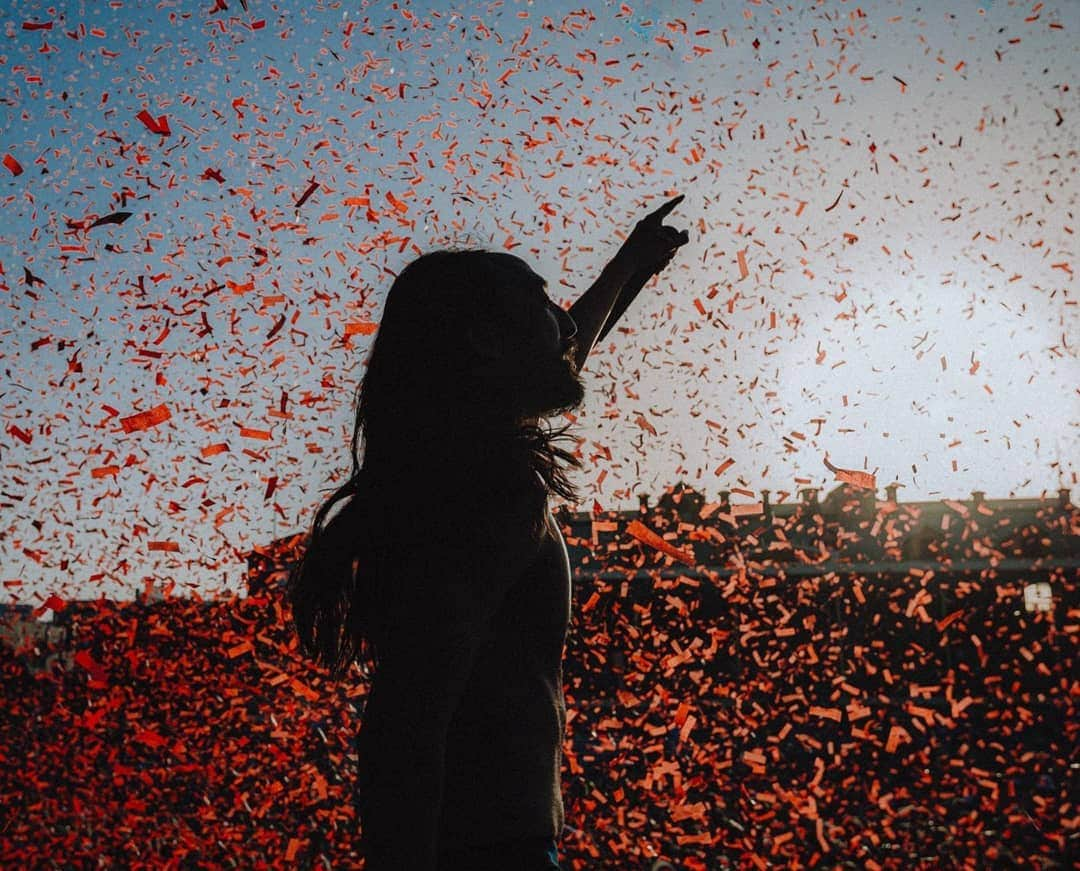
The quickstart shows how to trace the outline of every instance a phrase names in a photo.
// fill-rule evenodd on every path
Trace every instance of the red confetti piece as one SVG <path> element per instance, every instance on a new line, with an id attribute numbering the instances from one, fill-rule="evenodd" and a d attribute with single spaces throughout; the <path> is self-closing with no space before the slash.
<path id="1" fill-rule="evenodd" d="M 307 686 L 297 679 L 293 679 L 291 682 L 291 686 L 296 693 L 310 701 L 316 701 L 320 698 L 319 694 Z"/>
<path id="2" fill-rule="evenodd" d="M 242 284 L 226 279 L 226 286 L 233 291 L 234 295 L 241 295 L 253 291 L 255 287 L 254 280 L 250 280 Z"/>
<path id="3" fill-rule="evenodd" d="M 642 414 L 638 414 L 635 419 L 635 423 L 640 427 L 655 436 L 658 434 L 656 430 L 653 426 Z"/>
<path id="4" fill-rule="evenodd" d="M 134 733 L 134 740 L 153 748 L 157 748 L 168 744 L 167 740 L 161 736 L 158 732 L 152 729 L 142 729 Z"/>
<path id="5" fill-rule="evenodd" d="M 3 165 L 9 170 L 13 176 L 17 176 L 23 173 L 23 168 L 16 158 L 9 154 L 5 154 L 3 158 Z"/>
<path id="6" fill-rule="evenodd" d="M 245 653 L 252 651 L 254 647 L 250 641 L 244 641 L 227 649 L 227 654 L 231 659 L 239 656 Z"/>
<path id="7" fill-rule="evenodd" d="M 378 327 L 377 323 L 366 321 L 349 322 L 345 326 L 345 336 L 360 335 L 372 335 L 377 331 Z"/>
<path id="8" fill-rule="evenodd" d="M 740 280 L 747 278 L 749 275 L 749 271 L 746 259 L 746 253 L 748 249 L 744 248 L 739 250 L 737 253 L 737 259 L 740 276 Z"/>
<path id="9" fill-rule="evenodd" d="M 130 433 L 148 429 L 170 419 L 171 415 L 166 405 L 162 404 L 152 409 L 129 416 L 121 419 L 120 423 L 125 433 Z"/>
<path id="10" fill-rule="evenodd" d="M 862 471 L 842 469 L 835 466 L 831 463 L 827 454 L 824 460 L 824 465 L 831 471 L 835 473 L 837 480 L 844 482 L 863 489 L 876 490 L 876 481 L 874 475 Z"/>
<path id="11" fill-rule="evenodd" d="M 695 565 L 694 553 L 677 549 L 655 533 L 647 528 L 640 521 L 634 520 L 629 523 L 626 529 L 627 533 L 647 545 L 666 554 L 671 557 L 690 566 Z"/>
<path id="12" fill-rule="evenodd" d="M 21 428 L 15 424 L 9 424 L 6 431 L 27 445 L 31 445 L 33 438 L 33 434 Z"/>
<path id="13" fill-rule="evenodd" d="M 178 543 L 174 541 L 148 541 L 148 551 L 179 552 L 180 548 Z"/>
<path id="14" fill-rule="evenodd" d="M 55 594 L 50 594 L 39 608 L 33 612 L 35 617 L 39 617 L 43 615 L 46 610 L 52 610 L 55 612 L 63 611 L 67 605 L 66 601 Z"/>
<path id="15" fill-rule="evenodd" d="M 153 118 L 148 111 L 144 109 L 136 115 L 137 120 L 141 121 L 150 132 L 162 135 L 170 135 L 171 133 L 167 117 L 161 114 L 157 119 Z"/>

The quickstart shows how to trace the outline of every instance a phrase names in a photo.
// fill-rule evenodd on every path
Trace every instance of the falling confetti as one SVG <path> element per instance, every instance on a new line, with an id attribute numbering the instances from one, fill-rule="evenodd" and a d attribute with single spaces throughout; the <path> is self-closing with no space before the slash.
<path id="1" fill-rule="evenodd" d="M 791 576 L 782 583 L 763 569 L 788 548 L 800 567 L 891 552 L 910 519 L 902 510 L 865 519 L 859 542 L 798 527 L 767 539 L 765 488 L 775 506 L 834 480 L 866 497 L 883 475 L 913 499 L 960 501 L 974 489 L 1024 498 L 1076 486 L 1076 188 L 1068 182 L 1078 130 L 1073 4 L 893 4 L 573 4 L 263 4 L 217 0 L 200 4 L 20 4 L 6 27 L 3 149 L 4 450 L 2 557 L 4 598 L 82 625 L 61 705 L 10 665 L 15 712 L 4 719 L 4 794 L 29 811 L 0 825 L 4 864 L 230 865 L 245 851 L 307 867 L 351 867 L 347 739 L 328 720 L 355 722 L 350 700 L 296 663 L 271 602 L 243 601 L 246 553 L 305 527 L 326 488 L 346 469 L 353 400 L 393 277 L 417 254 L 438 247 L 485 247 L 522 256 L 564 308 L 584 293 L 648 207 L 677 192 L 690 241 L 663 273 L 617 304 L 584 370 L 588 400 L 570 415 L 583 459 L 583 505 L 622 509 L 680 477 L 709 488 L 710 519 L 642 518 L 641 539 L 621 526 L 610 559 L 630 555 L 625 571 L 681 571 L 721 544 L 722 578 L 642 583 L 588 579 L 576 659 L 584 663 L 605 633 L 621 645 L 625 670 L 601 712 L 586 709 L 616 661 L 580 670 L 575 734 L 597 742 L 566 757 L 574 819 L 598 821 L 570 838 L 580 867 L 625 866 L 662 850 L 688 868 L 833 864 L 889 869 L 933 840 L 955 865 L 1062 864 L 1075 829 L 1063 760 L 1075 715 L 1070 674 L 1075 616 L 1015 623 L 1019 592 L 998 603 L 985 579 L 908 578 L 940 599 L 889 598 L 898 579 Z M 933 546 L 1036 548 L 1019 529 L 990 541 L 969 532 L 986 515 L 947 506 Z M 818 464 L 820 456 L 867 457 L 876 474 Z M 150 665 L 134 653 L 153 641 L 169 651 Z M 731 670 L 704 685 L 700 665 L 719 661 Z M 253 685 L 275 692 L 245 709 Z M 162 595 L 160 612 L 130 600 Z M 316 747 L 322 767 L 295 762 Z M 774 548 L 753 550 L 742 529 Z"/>
<path id="2" fill-rule="evenodd" d="M 835 474 L 837 480 L 854 485 L 857 487 L 874 491 L 876 488 L 875 475 L 855 470 L 850 470 L 838 468 L 831 463 L 826 455 L 823 461 L 825 466 Z"/>

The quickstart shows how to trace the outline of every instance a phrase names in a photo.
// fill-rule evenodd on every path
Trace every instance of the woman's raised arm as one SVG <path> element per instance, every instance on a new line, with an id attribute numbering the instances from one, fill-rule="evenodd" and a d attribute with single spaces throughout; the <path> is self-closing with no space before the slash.
<path id="1" fill-rule="evenodd" d="M 685 197 L 678 195 L 639 221 L 630 235 L 590 288 L 571 306 L 569 313 L 577 325 L 575 362 L 578 372 L 582 369 L 596 342 L 605 336 L 647 282 L 666 267 L 678 249 L 689 240 L 688 233 L 663 224 L 663 220 Z"/>

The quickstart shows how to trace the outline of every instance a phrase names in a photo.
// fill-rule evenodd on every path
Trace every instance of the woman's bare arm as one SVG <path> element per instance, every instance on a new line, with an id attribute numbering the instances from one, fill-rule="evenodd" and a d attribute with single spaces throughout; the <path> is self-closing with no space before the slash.
<path id="1" fill-rule="evenodd" d="M 625 284 L 596 342 L 602 342 L 613 327 L 618 323 L 629 306 L 636 298 L 644 286 L 649 283 L 655 274 L 651 269 L 636 271 Z"/>
<path id="2" fill-rule="evenodd" d="M 639 221 L 618 252 L 591 287 L 568 310 L 577 325 L 575 361 L 577 371 L 581 370 L 598 339 L 603 338 L 648 281 L 667 266 L 677 249 L 688 241 L 688 233 L 662 224 L 663 219 L 682 201 L 683 195 L 678 195 Z"/>
<path id="3" fill-rule="evenodd" d="M 594 283 L 568 310 L 577 325 L 577 332 L 574 338 L 576 349 L 574 357 L 575 369 L 581 372 L 620 295 L 635 270 L 633 264 L 616 256 L 604 269 Z"/>

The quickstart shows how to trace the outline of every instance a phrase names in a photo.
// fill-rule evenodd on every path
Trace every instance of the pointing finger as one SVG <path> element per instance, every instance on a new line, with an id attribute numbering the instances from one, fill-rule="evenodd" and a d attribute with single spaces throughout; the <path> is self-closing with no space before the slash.
<path id="1" fill-rule="evenodd" d="M 659 223 L 680 204 L 686 195 L 678 195 L 647 216 L 646 220 L 650 222 Z"/>

